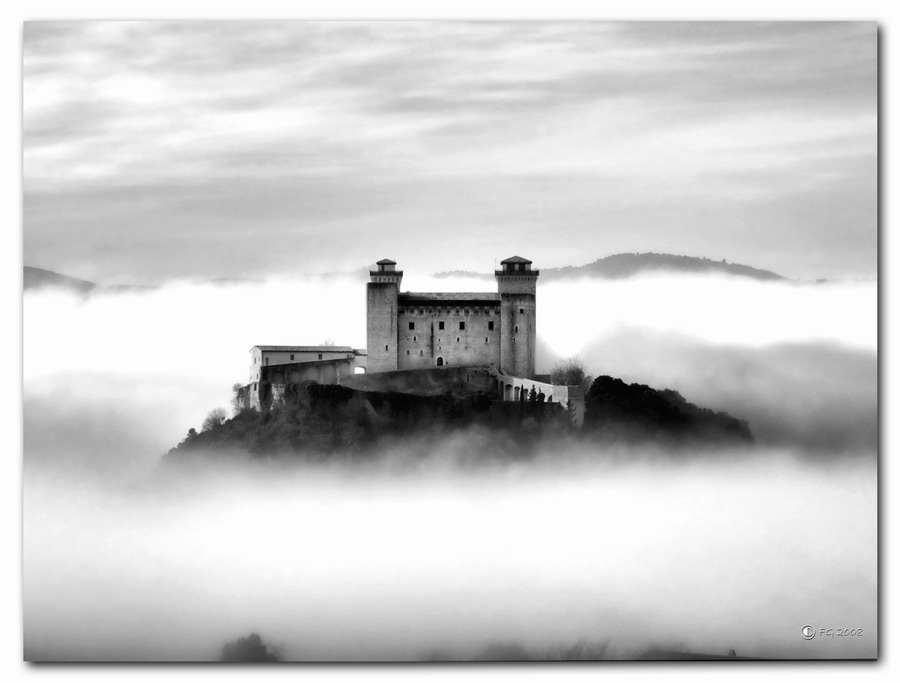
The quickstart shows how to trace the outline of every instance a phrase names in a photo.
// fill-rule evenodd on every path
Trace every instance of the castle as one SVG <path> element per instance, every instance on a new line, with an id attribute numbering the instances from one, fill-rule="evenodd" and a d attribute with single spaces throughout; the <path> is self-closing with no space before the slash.
<path id="1" fill-rule="evenodd" d="M 258 408 L 266 402 L 280 399 L 289 384 L 307 381 L 341 385 L 363 391 L 396 391 L 418 394 L 437 394 L 462 387 L 494 394 L 500 401 L 519 401 L 537 393 L 543 400 L 574 406 L 577 424 L 583 420 L 583 394 L 580 387 L 552 385 L 547 377 L 538 378 L 535 371 L 536 327 L 536 284 L 539 273 L 529 260 L 515 255 L 502 261 L 500 270 L 494 271 L 499 291 L 471 293 L 400 292 L 403 273 L 391 259 L 378 260 L 366 286 L 367 306 L 367 346 L 366 350 L 343 346 L 254 346 L 251 350 L 250 381 L 238 393 L 243 404 Z"/>
<path id="2" fill-rule="evenodd" d="M 485 366 L 513 376 L 533 379 L 535 374 L 536 308 L 536 282 L 540 271 L 531 269 L 532 261 L 515 256 L 501 262 L 501 270 L 495 272 L 499 292 L 455 293 L 399 292 L 403 272 L 396 269 L 396 263 L 388 259 L 378 261 L 376 271 L 370 271 L 370 281 L 367 285 L 367 337 L 368 371 L 375 372 L 421 369 L 448 366 Z"/>

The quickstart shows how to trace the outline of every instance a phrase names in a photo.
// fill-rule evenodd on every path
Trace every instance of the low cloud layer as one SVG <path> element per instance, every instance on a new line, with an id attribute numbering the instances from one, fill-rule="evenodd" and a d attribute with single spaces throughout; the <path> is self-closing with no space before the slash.
<path id="1" fill-rule="evenodd" d="M 538 371 L 548 371 L 559 358 L 579 355 L 593 376 L 605 374 L 650 386 L 678 390 L 691 402 L 748 420 L 755 435 L 769 445 L 832 450 L 872 449 L 877 439 L 877 304 L 875 283 L 804 285 L 759 282 L 725 276 L 666 276 L 641 277 L 617 282 L 589 281 L 551 284 L 538 289 Z M 176 443 L 190 427 L 198 427 L 209 409 L 229 406 L 231 384 L 249 381 L 249 348 L 256 344 L 316 344 L 328 339 L 357 348 L 365 347 L 365 302 L 363 284 L 352 278 L 311 278 L 224 286 L 180 284 L 147 293 L 78 297 L 49 290 L 25 296 L 25 372 L 26 424 L 47 412 L 55 425 L 112 406 L 138 424 L 152 415 L 151 441 L 159 452 Z M 485 282 L 462 279 L 433 279 L 412 274 L 403 283 L 413 291 L 489 289 Z"/>
<path id="2" fill-rule="evenodd" d="M 213 466 L 159 473 L 155 480 L 121 489 L 42 479 L 30 482 L 26 497 L 25 552 L 25 657 L 39 660 L 216 659 L 223 644 L 251 631 L 284 648 L 286 658 L 313 660 L 425 659 L 435 652 L 469 659 L 495 642 L 515 643 L 535 653 L 585 640 L 610 643 L 610 657 L 636 656 L 653 644 L 695 652 L 768 657 L 871 657 L 876 652 L 876 476 L 871 462 L 812 469 L 783 452 L 722 454 L 721 461 L 676 462 L 634 450 L 605 463 L 595 455 L 563 450 L 515 467 L 461 470 L 442 462 L 467 446 L 464 435 L 421 454 L 426 464 L 413 473 L 325 468 L 252 465 L 218 470 Z M 804 641 L 799 630 L 804 624 L 864 629 L 861 637 Z"/>

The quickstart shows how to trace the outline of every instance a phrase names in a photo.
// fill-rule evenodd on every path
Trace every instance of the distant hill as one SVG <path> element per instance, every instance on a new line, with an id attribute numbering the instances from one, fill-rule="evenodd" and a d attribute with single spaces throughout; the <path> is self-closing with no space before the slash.
<path id="1" fill-rule="evenodd" d="M 23 274 L 23 287 L 25 292 L 49 288 L 60 289 L 87 296 L 93 294 L 115 294 L 156 290 L 157 287 L 150 285 L 130 285 L 126 284 L 102 285 L 89 281 L 71 277 L 48 270 L 40 268 L 25 266 Z"/>
<path id="2" fill-rule="evenodd" d="M 626 253 L 612 255 L 583 266 L 571 266 L 560 268 L 541 269 L 541 278 L 546 280 L 579 277 L 588 275 L 610 279 L 626 278 L 648 271 L 669 271 L 693 273 L 721 273 L 742 276 L 762 280 L 784 280 L 784 277 L 770 271 L 758 269 L 742 264 L 729 263 L 725 260 L 715 261 L 708 258 L 656 253 Z"/>
<path id="3" fill-rule="evenodd" d="M 87 295 L 97 287 L 96 283 L 67 276 L 40 268 L 24 266 L 23 282 L 24 290 L 26 291 L 51 287 L 60 288 Z"/>
<path id="4" fill-rule="evenodd" d="M 606 279 L 623 279 L 647 272 L 662 271 L 689 273 L 721 273 L 771 281 L 785 280 L 784 277 L 773 272 L 741 264 L 729 263 L 725 260 L 715 261 L 708 258 L 649 252 L 645 253 L 625 253 L 612 255 L 582 266 L 569 266 L 558 268 L 540 268 L 540 276 L 542 282 L 583 277 L 596 277 Z M 438 273 L 434 277 L 475 277 L 481 279 L 493 279 L 493 275 L 458 270 Z"/>

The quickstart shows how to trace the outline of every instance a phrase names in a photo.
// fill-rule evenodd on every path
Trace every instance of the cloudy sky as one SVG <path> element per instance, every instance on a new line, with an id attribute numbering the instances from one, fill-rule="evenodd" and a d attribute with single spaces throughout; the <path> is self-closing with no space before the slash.
<path id="1" fill-rule="evenodd" d="M 408 270 L 491 269 L 495 260 L 519 252 L 544 267 L 580 264 L 621 251 L 667 251 L 746 263 L 794 277 L 875 277 L 877 255 L 877 37 L 875 23 L 666 23 L 30 22 L 24 28 L 24 263 L 102 282 L 154 283 L 177 278 L 228 277 L 355 269 L 390 255 Z"/>

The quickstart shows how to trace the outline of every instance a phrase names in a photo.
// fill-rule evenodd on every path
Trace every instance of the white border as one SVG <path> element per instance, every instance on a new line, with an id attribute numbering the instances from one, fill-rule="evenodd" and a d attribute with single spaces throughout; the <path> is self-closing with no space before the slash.
<path id="1" fill-rule="evenodd" d="M 880 0 L 833 2 L 774 0 L 723 3 L 708 0 L 588 2 L 581 0 L 494 2 L 486 0 L 457 0 L 452 3 L 426 3 L 407 0 L 308 2 L 269 0 L 227 5 L 216 1 L 158 0 L 153 3 L 125 3 L 106 0 L 13 2 L 0 9 L 4 132 L 0 154 L 2 162 L 2 302 L 6 330 L 2 336 L 2 356 L 15 366 L 3 395 L 3 430 L 2 473 L 4 510 L 2 515 L 3 601 L 0 676 L 4 682 L 32 676 L 82 679 L 137 678 L 171 681 L 202 679 L 255 679 L 261 675 L 288 676 L 319 680 L 416 680 L 422 677 L 455 680 L 548 680 L 604 677 L 651 680 L 663 677 L 683 680 L 757 677 L 796 678 L 814 677 L 818 681 L 879 678 L 898 680 L 897 649 L 889 647 L 897 594 L 888 582 L 892 558 L 888 535 L 896 532 L 896 512 L 889 493 L 897 490 L 897 467 L 892 465 L 896 428 L 889 423 L 898 384 L 897 364 L 891 362 L 894 320 L 888 315 L 889 301 L 897 308 L 896 278 L 891 278 L 891 264 L 900 264 L 897 243 L 889 233 L 889 161 L 897 147 L 886 127 L 896 73 L 892 35 L 899 3 Z M 352 18 L 375 19 L 405 18 L 652 19 L 843 19 L 876 20 L 880 25 L 881 80 L 881 265 L 882 329 L 881 362 L 883 439 L 881 454 L 881 661 L 876 664 L 842 663 L 737 665 L 693 664 L 646 665 L 416 666 L 346 666 L 266 670 L 201 666 L 30 666 L 22 663 L 21 588 L 21 458 L 22 450 L 21 377 L 21 293 L 22 269 L 21 198 L 21 22 L 34 19 L 197 18 Z"/>

